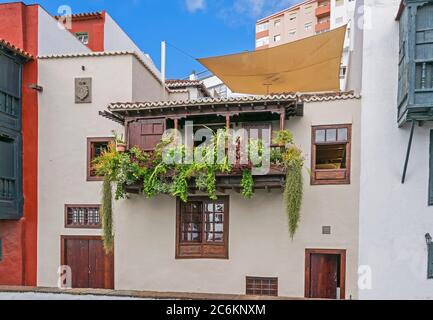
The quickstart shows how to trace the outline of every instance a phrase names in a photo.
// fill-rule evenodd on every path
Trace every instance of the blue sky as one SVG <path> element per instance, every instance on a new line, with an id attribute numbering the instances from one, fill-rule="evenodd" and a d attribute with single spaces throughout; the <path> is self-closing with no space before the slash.
<path id="1" fill-rule="evenodd" d="M 69 5 L 74 13 L 106 10 L 130 36 L 144 52 L 149 53 L 159 68 L 160 62 L 160 42 L 164 40 L 183 50 L 193 57 L 204 57 L 234 53 L 254 49 L 255 39 L 255 20 L 299 1 L 296 0 L 121 0 L 44 0 L 34 1 L 24 0 L 25 4 L 39 3 L 51 14 L 56 15 L 60 5 Z M 205 70 L 202 66 L 186 55 L 168 45 L 167 58 L 167 78 L 184 78 L 194 70 L 198 72 Z M 0 3 L 11 2 L 0 0 Z"/>

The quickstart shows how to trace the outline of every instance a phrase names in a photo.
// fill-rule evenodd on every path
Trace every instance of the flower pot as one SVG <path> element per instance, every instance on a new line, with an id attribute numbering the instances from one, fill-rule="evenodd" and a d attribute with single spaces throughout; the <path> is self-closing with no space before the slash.
<path id="1" fill-rule="evenodd" d="M 116 146 L 116 151 L 122 153 L 126 151 L 126 145 L 121 143 L 117 143 Z"/>

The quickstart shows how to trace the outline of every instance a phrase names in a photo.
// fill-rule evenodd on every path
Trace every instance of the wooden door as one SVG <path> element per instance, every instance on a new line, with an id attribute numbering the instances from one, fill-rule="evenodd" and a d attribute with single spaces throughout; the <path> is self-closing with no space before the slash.
<path id="1" fill-rule="evenodd" d="M 311 265 L 310 298 L 316 298 L 337 299 L 337 288 L 338 283 L 337 279 L 338 273 L 338 261 L 339 257 L 337 255 L 317 254 L 312 254 L 311 259 Z"/>
<path id="2" fill-rule="evenodd" d="M 67 265 L 71 268 L 72 276 L 72 288 L 114 289 L 114 259 L 113 254 L 107 255 L 105 254 L 102 241 L 100 237 L 62 237 L 62 265 Z"/>
<path id="3" fill-rule="evenodd" d="M 330 299 L 345 298 L 345 250 L 318 250 L 307 250 L 306 254 L 305 277 L 306 275 L 305 286 L 305 296 L 309 298 Z"/>

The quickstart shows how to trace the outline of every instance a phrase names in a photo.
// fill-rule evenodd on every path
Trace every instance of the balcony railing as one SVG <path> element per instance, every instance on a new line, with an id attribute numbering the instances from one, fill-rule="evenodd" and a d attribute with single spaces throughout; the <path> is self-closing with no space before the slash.
<path id="1" fill-rule="evenodd" d="M 329 16 L 330 14 L 331 9 L 330 8 L 330 3 L 328 2 L 327 4 L 321 5 L 320 6 L 316 8 L 316 12 L 315 13 L 317 18 L 321 18 L 325 16 Z"/>
<path id="2" fill-rule="evenodd" d="M 237 192 L 241 192 L 241 184 L 243 172 L 245 170 L 249 170 L 253 167 L 251 163 L 245 164 L 240 164 L 241 155 L 239 145 L 236 154 L 236 163 L 232 165 L 232 171 L 229 173 L 216 173 L 216 186 L 217 190 L 223 193 L 228 190 L 233 190 Z M 266 174 L 253 176 L 254 182 L 254 190 L 259 189 L 267 190 L 269 191 L 273 189 L 284 189 L 287 171 L 285 167 L 282 163 L 277 163 L 272 160 L 269 169 L 269 170 Z M 127 193 L 141 193 L 143 188 L 142 183 L 126 186 Z M 198 189 L 193 178 L 192 178 L 189 185 L 190 193 L 195 193 Z M 282 154 L 285 150 L 285 147 L 280 145 L 270 145 L 272 155 L 272 150 L 281 151 Z M 166 174 L 168 176 L 174 176 L 175 172 Z"/>
<path id="3" fill-rule="evenodd" d="M 324 32 L 330 30 L 330 20 L 327 21 L 319 23 L 316 24 L 315 29 L 316 33 L 320 32 Z"/>

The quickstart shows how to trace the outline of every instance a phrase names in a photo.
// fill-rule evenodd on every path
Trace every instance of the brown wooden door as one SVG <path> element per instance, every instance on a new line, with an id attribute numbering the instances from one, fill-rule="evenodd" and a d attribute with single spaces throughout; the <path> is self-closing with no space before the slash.
<path id="1" fill-rule="evenodd" d="M 62 237 L 62 265 L 67 265 L 71 268 L 72 274 L 72 288 L 114 289 L 114 259 L 113 254 L 107 255 L 104 252 L 102 240 L 98 237 Z"/>
<path id="2" fill-rule="evenodd" d="M 337 299 L 338 275 L 338 264 L 339 256 L 335 255 L 321 254 L 312 254 L 311 259 L 311 266 L 310 297 L 314 298 Z"/>
<path id="3" fill-rule="evenodd" d="M 307 249 L 306 252 L 305 277 L 305 297 L 309 298 L 330 299 L 345 299 L 345 279 L 346 257 L 346 251 L 338 249 Z"/>

